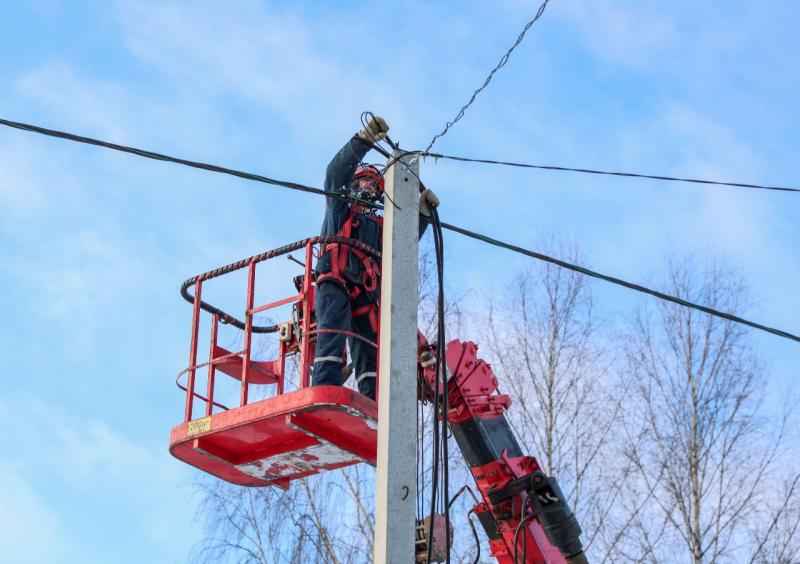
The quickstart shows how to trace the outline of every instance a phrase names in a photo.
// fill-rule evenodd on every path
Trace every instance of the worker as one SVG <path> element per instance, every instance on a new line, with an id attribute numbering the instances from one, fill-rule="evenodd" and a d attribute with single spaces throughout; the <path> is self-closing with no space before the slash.
<path id="1" fill-rule="evenodd" d="M 318 331 L 312 385 L 342 385 L 353 370 L 359 391 L 374 401 L 376 392 L 377 340 L 380 287 L 380 261 L 350 245 L 333 243 L 323 247 L 316 266 L 316 318 Z M 382 242 L 382 218 L 369 203 L 382 201 L 384 182 L 381 172 L 375 166 L 359 164 L 372 147 L 387 135 L 389 127 L 381 117 L 373 116 L 365 127 L 353 136 L 332 159 L 326 170 L 325 191 L 333 195 L 348 195 L 366 203 L 352 203 L 330 195 L 326 199 L 326 207 L 321 236 L 340 236 L 355 239 L 376 250 L 380 250 Z M 420 213 L 429 218 L 431 209 L 439 205 L 438 199 L 432 191 L 425 190 L 420 195 Z M 346 367 L 343 360 L 345 343 L 349 345 L 353 368 Z M 421 220 L 419 234 L 421 238 L 429 222 Z"/>

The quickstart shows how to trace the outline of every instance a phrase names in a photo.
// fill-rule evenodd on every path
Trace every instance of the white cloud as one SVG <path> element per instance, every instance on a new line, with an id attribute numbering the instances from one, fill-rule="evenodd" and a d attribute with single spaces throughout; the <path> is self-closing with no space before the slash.
<path id="1" fill-rule="evenodd" d="M 196 2 L 191 5 L 173 2 L 155 4 L 130 0 L 118 2 L 128 47 L 141 59 L 173 77 L 181 84 L 200 90 L 200 95 L 232 94 L 270 106 L 288 115 L 298 112 L 298 100 L 322 99 L 334 96 L 348 85 L 348 72 L 335 58 L 314 47 L 310 27 L 297 16 L 250 1 L 238 3 L 235 11 L 225 2 Z"/>
<path id="2" fill-rule="evenodd" d="M 255 105 L 253 115 L 263 119 L 268 128 L 262 135 L 282 139 L 299 147 L 313 145 L 315 139 L 326 139 L 327 133 L 349 133 L 358 127 L 358 116 L 366 109 L 372 109 L 390 117 L 393 125 L 416 129 L 418 123 L 408 97 L 421 87 L 420 62 L 426 55 L 412 43 L 400 43 L 393 56 L 396 65 L 388 65 L 380 54 L 381 44 L 372 37 L 373 24 L 366 18 L 348 18 L 341 11 L 330 15 L 335 21 L 326 20 L 324 15 L 277 7 L 249 0 L 237 3 L 234 11 L 227 2 L 205 0 L 191 3 L 167 2 L 157 4 L 135 0 L 118 0 L 117 5 L 124 39 L 129 49 L 154 75 L 169 80 L 176 91 L 207 100 L 212 107 L 232 100 Z M 365 51 L 362 45 L 365 40 L 373 47 Z"/>
<path id="3" fill-rule="evenodd" d="M 129 129 L 124 125 L 129 117 L 130 95 L 127 90 L 115 82 L 98 79 L 89 79 L 78 74 L 73 66 L 62 61 L 54 60 L 32 70 L 19 78 L 15 85 L 18 93 L 30 101 L 34 101 L 47 109 L 48 113 L 58 117 L 59 123 L 91 132 L 97 136 L 116 140 L 130 138 Z"/>
<path id="4" fill-rule="evenodd" d="M 663 52 L 664 48 L 675 44 L 680 38 L 679 32 L 662 8 L 651 2 L 648 9 L 643 9 L 638 2 L 627 6 L 622 3 L 609 0 L 583 1 L 559 3 L 555 10 L 556 14 L 574 24 L 599 58 L 613 62 L 639 67 L 648 66 L 652 61 L 653 56 Z"/>
<path id="5" fill-rule="evenodd" d="M 125 305 L 125 298 L 133 289 L 147 284 L 153 279 L 139 275 L 146 269 L 140 250 L 133 248 L 116 234 L 93 228 L 85 228 L 74 232 L 61 233 L 59 238 L 28 249 L 27 253 L 19 253 L 3 266 L 8 275 L 24 285 L 31 309 L 31 314 L 48 323 L 56 322 L 73 337 L 72 347 L 88 347 L 93 341 L 93 336 L 100 325 L 120 316 Z"/>
<path id="6" fill-rule="evenodd" d="M 89 562 L 104 562 L 109 553 L 118 557 L 131 550 L 130 542 L 135 542 L 144 555 L 185 554 L 187 545 L 197 536 L 190 526 L 193 509 L 181 487 L 186 475 L 185 467 L 167 455 L 165 443 L 152 444 L 133 439 L 115 428 L 111 422 L 67 411 L 26 392 L 9 396 L 0 403 L 4 424 L 16 432 L 0 440 L 0 444 L 11 462 L 17 461 L 17 472 L 10 472 L 6 466 L 0 467 L 0 491 L 9 502 L 0 504 L 0 542 L 17 534 L 23 542 L 21 550 L 32 550 L 31 558 L 4 560 L 14 562 L 53 562 L 70 561 L 65 539 Z M 70 507 L 70 522 L 58 523 L 55 516 L 66 510 L 61 504 L 65 498 L 85 500 L 85 507 Z M 34 489 L 59 492 L 59 501 L 50 507 Z M 107 507 L 107 511 L 94 512 L 91 507 Z M 118 550 L 109 547 L 109 542 L 119 544 Z M 105 539 L 94 543 L 89 540 L 94 537 Z M 18 479 L 23 471 L 26 477 L 25 481 Z M 3 541 L 4 550 L 10 545 Z"/>
<path id="7" fill-rule="evenodd" d="M 0 204 L 5 218 L 26 219 L 40 215 L 47 206 L 46 185 L 49 180 L 49 176 L 40 166 L 42 156 L 30 144 L 18 139 L 14 139 L 0 146 L 0 171 Z"/>
<path id="8" fill-rule="evenodd" d="M 66 483 L 70 487 L 86 490 L 111 485 L 119 481 L 133 482 L 143 477 L 160 480 L 175 478 L 174 466 L 158 451 L 134 440 L 114 429 L 109 422 L 75 413 L 71 413 L 30 393 L 10 395 L 1 406 L 6 424 L 17 430 L 13 442 L 15 455 L 37 453 L 29 459 L 37 461 L 35 475 L 48 475 L 52 480 Z"/>
<path id="9" fill-rule="evenodd" d="M 590 260 L 603 269 L 640 281 L 656 270 L 667 253 L 693 253 L 699 256 L 719 258 L 743 270 L 760 307 L 747 313 L 752 317 L 790 328 L 795 321 L 789 312 L 797 310 L 800 302 L 791 286 L 800 274 L 796 251 L 790 242 L 797 229 L 787 223 L 785 194 L 730 187 L 666 183 L 637 180 L 606 183 L 609 201 L 623 210 L 604 230 L 600 218 L 595 218 L 594 229 L 604 233 L 602 246 L 594 245 Z M 615 138 L 618 153 L 623 156 L 620 168 L 667 175 L 745 182 L 756 181 L 767 176 L 770 155 L 730 124 L 718 120 L 688 104 L 669 104 L 645 123 L 633 122 Z"/>

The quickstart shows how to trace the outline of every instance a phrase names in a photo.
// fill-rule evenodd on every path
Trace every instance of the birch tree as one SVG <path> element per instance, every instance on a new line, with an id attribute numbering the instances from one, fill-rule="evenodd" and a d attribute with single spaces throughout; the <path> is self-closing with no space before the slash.
<path id="1" fill-rule="evenodd" d="M 546 473 L 556 475 L 584 530 L 583 541 L 590 555 L 604 554 L 603 537 L 613 538 L 617 531 L 610 512 L 625 485 L 624 475 L 630 471 L 611 457 L 615 438 L 615 427 L 622 417 L 625 394 L 616 388 L 609 372 L 613 358 L 603 334 L 605 329 L 596 319 L 591 287 L 585 276 L 547 263 L 535 263 L 516 274 L 501 294 L 489 300 L 485 340 L 505 391 L 511 395 L 513 403 L 508 415 L 526 452 L 535 456 Z M 577 245 L 555 241 L 538 244 L 544 252 L 574 263 L 583 262 Z M 593 543 L 601 548 L 592 550 Z"/>
<path id="2" fill-rule="evenodd" d="M 767 558 L 766 547 L 792 559 L 796 554 L 790 547 L 796 544 L 797 520 L 791 521 L 789 508 L 797 503 L 797 468 L 784 458 L 787 437 L 788 409 L 767 411 L 765 403 L 770 377 L 749 339 L 748 330 L 736 323 L 673 304 L 648 302 L 637 314 L 627 341 L 627 369 L 631 384 L 631 401 L 625 421 L 626 443 L 623 454 L 635 470 L 636 490 L 653 502 L 633 514 L 627 537 L 617 544 L 617 561 L 641 561 L 742 562 Z M 702 263 L 692 260 L 671 260 L 668 267 L 665 291 L 681 298 L 734 314 L 745 314 L 748 304 L 746 287 L 740 275 L 715 263 Z M 785 538 L 776 545 L 781 532 Z"/>

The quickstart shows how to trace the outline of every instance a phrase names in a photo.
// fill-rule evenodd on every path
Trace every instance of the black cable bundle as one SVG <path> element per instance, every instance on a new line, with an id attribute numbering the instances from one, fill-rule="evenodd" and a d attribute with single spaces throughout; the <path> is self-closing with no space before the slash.
<path id="1" fill-rule="evenodd" d="M 442 470 L 442 490 L 440 494 L 444 511 L 445 521 L 446 563 L 450 563 L 450 516 L 449 512 L 450 504 L 445 501 L 449 499 L 448 400 L 447 372 L 445 360 L 445 320 L 443 232 L 437 208 L 430 208 L 431 222 L 433 230 L 437 270 L 438 295 L 437 300 L 437 353 L 435 369 L 436 375 L 434 389 L 433 416 L 434 434 L 434 455 L 432 481 L 431 512 L 431 518 L 435 514 L 437 491 L 438 469 L 441 464 Z M 429 539 L 433 539 L 433 517 L 429 525 Z M 432 543 L 429 543 L 427 557 L 430 562 Z M 442 426 L 438 425 L 440 412 L 442 417 Z M 441 383 L 441 397 L 438 391 Z M 424 184 L 420 182 L 420 186 L 424 189 Z"/>

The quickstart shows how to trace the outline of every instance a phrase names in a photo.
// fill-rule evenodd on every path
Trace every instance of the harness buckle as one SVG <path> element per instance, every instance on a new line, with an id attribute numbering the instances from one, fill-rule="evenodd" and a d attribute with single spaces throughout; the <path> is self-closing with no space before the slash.
<path id="1" fill-rule="evenodd" d="M 380 272 L 374 260 L 370 257 L 369 257 L 363 261 L 365 269 L 362 278 L 362 283 L 366 292 L 372 293 L 376 291 Z"/>

